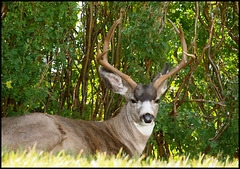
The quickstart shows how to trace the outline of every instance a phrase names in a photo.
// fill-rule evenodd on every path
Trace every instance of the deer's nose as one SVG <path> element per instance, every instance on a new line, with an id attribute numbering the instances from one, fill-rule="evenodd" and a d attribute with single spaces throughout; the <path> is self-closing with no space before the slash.
<path id="1" fill-rule="evenodd" d="M 145 114 L 140 117 L 141 121 L 144 121 L 146 123 L 152 123 L 150 122 L 154 121 L 154 116 L 149 113 L 147 113 Z"/>

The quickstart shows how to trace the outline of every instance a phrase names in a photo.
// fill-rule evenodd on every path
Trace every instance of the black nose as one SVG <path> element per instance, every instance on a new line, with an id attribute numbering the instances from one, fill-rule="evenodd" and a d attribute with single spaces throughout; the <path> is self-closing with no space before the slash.
<path id="1" fill-rule="evenodd" d="M 141 121 L 144 120 L 145 123 L 150 123 L 154 120 L 154 116 L 148 113 L 145 114 L 140 117 Z"/>

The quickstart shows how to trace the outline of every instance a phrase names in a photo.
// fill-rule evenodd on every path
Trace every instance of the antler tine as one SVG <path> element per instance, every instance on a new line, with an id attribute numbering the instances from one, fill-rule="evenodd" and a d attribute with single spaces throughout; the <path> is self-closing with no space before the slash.
<path id="1" fill-rule="evenodd" d="M 109 70 L 110 70 L 117 74 L 121 77 L 126 81 L 128 82 L 128 83 L 134 90 L 137 85 L 137 83 L 132 80 L 131 77 L 123 73 L 116 68 L 109 64 L 108 59 L 108 51 L 110 51 L 109 46 L 110 41 L 114 34 L 115 27 L 121 22 L 121 18 L 114 23 L 110 29 L 108 34 L 104 42 L 103 48 L 103 52 L 101 54 L 100 51 L 100 42 L 98 43 L 97 50 L 97 59 L 98 63 Z"/>
<path id="2" fill-rule="evenodd" d="M 174 28 L 180 38 L 182 47 L 182 59 L 180 63 L 176 67 L 166 74 L 162 75 L 156 80 L 154 84 L 153 84 L 156 89 L 167 79 L 175 74 L 185 67 L 193 61 L 194 58 L 195 60 L 195 56 L 191 55 L 191 57 L 192 58 L 187 61 L 186 60 L 187 56 L 190 56 L 188 53 L 187 55 L 187 45 L 185 40 L 183 31 L 181 26 L 178 22 L 179 30 L 178 29 L 173 22 L 169 19 L 168 20 L 170 21 Z"/>

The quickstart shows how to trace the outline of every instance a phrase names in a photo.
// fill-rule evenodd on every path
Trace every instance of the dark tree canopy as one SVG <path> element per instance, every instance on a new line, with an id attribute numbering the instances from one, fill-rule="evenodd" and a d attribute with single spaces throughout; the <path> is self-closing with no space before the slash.
<path id="1" fill-rule="evenodd" d="M 87 120 L 104 120 L 116 115 L 119 111 L 124 102 L 124 98 L 111 92 L 103 85 L 98 70 L 99 66 L 96 61 L 96 48 L 99 41 L 103 42 L 113 22 L 121 17 L 122 21 L 116 29 L 114 38 L 111 42 L 111 51 L 109 51 L 109 62 L 123 72 L 129 75 L 137 82 L 147 84 L 156 76 L 167 61 L 171 69 L 181 61 L 182 51 L 180 40 L 173 27 L 167 18 L 171 19 L 175 24 L 179 23 L 183 29 L 187 44 L 189 54 L 195 55 L 196 59 L 188 66 L 168 80 L 168 89 L 161 98 L 159 110 L 153 134 L 146 147 L 145 153 L 152 156 L 167 158 L 171 155 L 190 154 L 191 158 L 201 153 L 217 156 L 220 152 L 222 158 L 238 156 L 239 146 L 239 66 L 239 5 L 237 1 L 232 2 L 228 1 L 220 2 L 211 1 L 189 2 L 122 1 L 110 2 L 83 2 L 13 1 L 2 1 L 1 8 L 1 103 L 2 117 L 19 115 L 31 112 L 40 112 Z"/>

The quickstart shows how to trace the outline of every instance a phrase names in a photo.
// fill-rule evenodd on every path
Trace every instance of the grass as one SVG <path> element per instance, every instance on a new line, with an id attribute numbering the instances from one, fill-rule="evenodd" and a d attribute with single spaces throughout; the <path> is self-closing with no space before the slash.
<path id="1" fill-rule="evenodd" d="M 72 155 L 63 151 L 59 152 L 58 154 L 54 154 L 46 152 L 40 151 L 36 151 L 34 148 L 28 151 L 24 150 L 10 151 L 3 149 L 1 152 L 1 159 L 2 167 L 238 167 L 239 163 L 238 159 L 234 159 L 234 160 L 230 162 L 228 157 L 225 162 L 220 162 L 217 158 L 205 156 L 199 153 L 199 159 L 193 159 L 191 160 L 184 156 L 170 157 L 169 162 L 157 159 L 152 158 L 150 157 L 144 158 L 144 156 L 130 158 L 129 156 L 120 155 L 120 153 L 116 156 L 108 156 L 102 153 L 98 153 L 95 155 L 84 156 L 80 154 L 77 156 Z"/>

